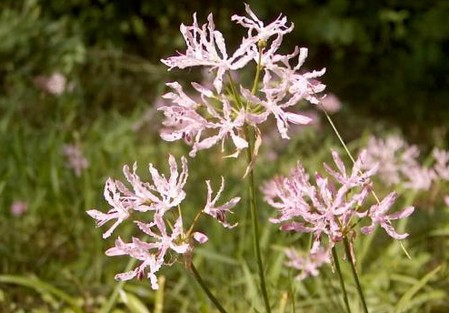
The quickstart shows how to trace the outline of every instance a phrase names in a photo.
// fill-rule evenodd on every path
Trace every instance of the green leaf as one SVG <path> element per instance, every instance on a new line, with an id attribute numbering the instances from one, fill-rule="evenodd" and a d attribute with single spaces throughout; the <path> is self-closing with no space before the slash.
<path id="1" fill-rule="evenodd" d="M 402 296 L 397 305 L 394 312 L 396 313 L 400 313 L 405 311 L 410 305 L 410 303 L 412 299 L 419 290 L 426 286 L 427 282 L 435 276 L 439 270 L 440 270 L 441 266 L 439 266 L 426 275 L 420 280 L 417 282 Z"/>
<path id="2" fill-rule="evenodd" d="M 44 295 L 49 294 L 53 295 L 70 305 L 74 312 L 79 313 L 83 312 L 79 306 L 77 300 L 61 290 L 41 280 L 36 277 L 27 277 L 11 275 L 0 275 L 0 283 L 13 284 L 31 288 L 35 290 L 35 291 Z"/>
<path id="3" fill-rule="evenodd" d="M 119 291 L 121 303 L 122 301 L 130 311 L 132 313 L 150 313 L 145 304 L 141 301 L 140 301 L 138 297 L 131 293 L 127 292 L 122 289 Z"/>

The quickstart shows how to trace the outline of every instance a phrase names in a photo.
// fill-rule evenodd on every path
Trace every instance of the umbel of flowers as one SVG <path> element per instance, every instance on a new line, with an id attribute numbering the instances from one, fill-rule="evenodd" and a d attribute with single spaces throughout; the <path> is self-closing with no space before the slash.
<path id="1" fill-rule="evenodd" d="M 409 235 L 396 233 L 390 221 L 407 217 L 413 213 L 414 207 L 410 206 L 396 213 L 388 214 L 398 195 L 393 191 L 383 199 L 370 206 L 364 206 L 364 203 L 371 192 L 372 186 L 371 177 L 377 173 L 379 167 L 376 163 L 367 169 L 367 151 L 363 150 L 352 167 L 352 171 L 348 172 L 338 153 L 334 150 L 332 154 L 336 169 L 324 164 L 327 174 L 326 176 L 316 173 L 314 183 L 312 183 L 310 177 L 299 162 L 288 176 L 279 176 L 264 184 L 262 188 L 265 201 L 279 212 L 277 217 L 269 219 L 272 223 L 281 224 L 280 229 L 284 231 L 291 231 L 303 233 L 311 233 L 314 238 L 310 253 L 309 263 L 303 261 L 301 256 L 290 251 L 286 254 L 290 260 L 290 265 L 304 271 L 298 278 L 306 278 L 307 274 L 316 275 L 315 271 L 310 271 L 310 260 L 314 260 L 317 265 L 323 264 L 325 259 L 323 252 L 327 251 L 328 260 L 331 256 L 331 249 L 339 242 L 348 239 L 351 245 L 355 234 L 355 227 L 362 225 L 360 229 L 361 233 L 366 234 L 372 233 L 377 225 L 383 228 L 389 236 L 395 239 L 404 239 Z M 354 254 L 351 248 L 351 257 L 354 258 Z"/>
<path id="2" fill-rule="evenodd" d="M 198 214 L 189 228 L 184 228 L 181 205 L 186 196 L 184 189 L 188 176 L 187 161 L 185 157 L 181 158 L 182 167 L 180 173 L 174 157 L 169 157 L 170 176 L 167 178 L 149 163 L 149 170 L 152 182 L 143 182 L 136 173 L 136 163 L 131 170 L 125 165 L 123 169 L 124 176 L 133 189 L 130 189 L 119 180 L 107 179 L 104 190 L 104 196 L 111 207 L 107 213 L 103 213 L 97 210 L 90 210 L 86 212 L 97 221 L 97 225 L 101 226 L 109 221 L 115 221 L 113 225 L 103 234 L 103 238 L 108 238 L 123 221 L 132 220 L 141 232 L 142 237 L 146 235 L 149 239 L 142 240 L 134 236 L 130 242 L 124 242 L 119 236 L 115 242 L 115 246 L 105 251 L 108 256 L 128 255 L 140 261 L 140 265 L 131 271 L 115 275 L 117 280 L 129 280 L 135 277 L 140 278 L 150 278 L 152 289 L 159 289 L 156 274 L 163 265 L 172 265 L 176 260 L 177 255 L 183 256 L 187 267 L 191 266 L 190 262 L 195 242 L 202 244 L 209 240 L 206 234 L 194 231 L 195 223 L 201 215 L 208 215 L 218 220 L 224 227 L 231 228 L 235 226 L 227 223 L 226 216 L 241 199 L 236 197 L 221 205 L 216 204 L 224 188 L 224 180 L 222 179 L 221 187 L 214 198 L 210 181 L 206 181 L 207 193 L 205 206 Z"/>
<path id="3" fill-rule="evenodd" d="M 240 151 L 249 147 L 249 139 L 245 134 L 245 127 L 249 126 L 255 129 L 258 135 L 258 126 L 266 121 L 271 115 L 275 118 L 278 130 L 282 138 L 289 139 L 287 131 L 289 124 L 307 124 L 312 120 L 293 108 L 303 99 L 315 104 L 319 103 L 318 93 L 324 90 L 325 86 L 315 79 L 324 74 L 325 70 L 299 73 L 307 55 L 307 49 L 296 47 L 291 54 L 283 55 L 278 53 L 285 34 L 290 33 L 295 25 L 287 23 L 286 17 L 280 16 L 273 22 L 265 26 L 245 3 L 247 17 L 235 15 L 230 19 L 248 30 L 236 51 L 231 54 L 227 51 L 225 40 L 221 32 L 216 30 L 212 14 L 208 15 L 208 23 L 199 26 L 195 15 L 191 26 L 181 25 L 181 31 L 187 46 L 187 52 L 161 60 L 171 69 L 176 68 L 184 69 L 201 66 L 214 73 L 213 88 L 192 81 L 191 85 L 201 98 L 200 102 L 189 97 L 178 82 L 166 83 L 172 91 L 165 94 L 163 98 L 171 100 L 171 104 L 160 107 L 165 116 L 162 138 L 168 141 L 174 141 L 182 139 L 192 146 L 190 156 L 195 156 L 197 151 L 207 149 L 229 137 L 235 147 L 234 157 L 238 155 Z M 249 64 L 256 68 L 256 73 L 252 88 L 248 88 L 233 79 L 233 73 L 243 68 Z"/>

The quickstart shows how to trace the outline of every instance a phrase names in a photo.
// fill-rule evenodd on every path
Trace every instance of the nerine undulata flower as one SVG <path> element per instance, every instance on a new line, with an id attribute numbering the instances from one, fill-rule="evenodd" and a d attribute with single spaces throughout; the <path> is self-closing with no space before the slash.
<path id="1" fill-rule="evenodd" d="M 200 66 L 214 73 L 213 86 L 212 90 L 194 81 L 191 86 L 201 97 L 188 96 L 179 83 L 175 82 L 166 83 L 171 90 L 162 97 L 173 102 L 159 108 L 165 115 L 164 128 L 160 134 L 164 140 L 173 141 L 183 139 L 192 146 L 191 156 L 195 156 L 197 151 L 209 148 L 220 142 L 224 147 L 225 140 L 231 139 L 236 151 L 231 156 L 237 156 L 240 151 L 249 147 L 244 129 L 248 126 L 255 128 L 258 134 L 258 126 L 266 121 L 271 116 L 275 118 L 281 138 L 288 139 L 288 129 L 290 124 L 309 124 L 311 119 L 294 108 L 302 99 L 316 104 L 322 99 L 318 94 L 325 89 L 325 85 L 316 80 L 324 74 L 325 70 L 306 72 L 301 69 L 307 55 L 307 49 L 296 47 L 292 54 L 286 55 L 278 54 L 284 35 L 292 31 L 295 25 L 287 23 L 286 17 L 280 16 L 273 22 L 266 25 L 245 5 L 248 17 L 233 15 L 231 19 L 248 30 L 246 37 L 242 38 L 240 45 L 230 57 L 222 33 L 215 29 L 212 15 L 208 15 L 208 22 L 200 26 L 194 13 L 192 26 L 181 25 L 181 32 L 188 48 L 184 53 L 161 60 L 169 69 L 178 68 L 182 69 Z M 235 72 L 252 63 L 260 74 L 251 89 L 239 84 L 233 77 Z M 295 66 L 290 64 L 292 59 L 298 58 Z"/>
<path id="2" fill-rule="evenodd" d="M 28 209 L 28 203 L 24 201 L 16 200 L 11 205 L 10 210 L 12 214 L 13 215 L 18 217 L 19 216 L 23 215 Z"/>
<path id="3" fill-rule="evenodd" d="M 184 199 L 186 194 L 183 189 L 187 179 L 188 175 L 187 161 L 185 157 L 181 157 L 182 169 L 178 174 L 178 167 L 174 156 L 169 156 L 170 176 L 168 179 L 162 174 L 150 163 L 149 168 L 153 183 L 146 182 L 142 182 L 140 178 L 136 173 L 137 165 L 134 163 L 132 173 L 126 164 L 123 168 L 123 172 L 128 182 L 132 187 L 132 191 L 125 186 L 121 181 L 109 178 L 105 184 L 104 193 L 104 197 L 112 208 L 107 213 L 103 213 L 97 210 L 90 210 L 86 212 L 97 221 L 97 225 L 101 226 L 110 220 L 117 220 L 110 229 L 103 234 L 103 238 L 108 238 L 119 224 L 128 218 L 133 211 L 138 211 L 142 212 L 151 211 L 163 215 L 169 210 L 178 206 Z"/>
<path id="4" fill-rule="evenodd" d="M 51 94 L 58 96 L 62 95 L 67 88 L 67 81 L 66 77 L 62 74 L 58 72 L 56 72 L 48 76 L 38 76 L 34 78 L 34 82 L 36 86 L 45 91 Z"/>
<path id="5" fill-rule="evenodd" d="M 289 260 L 286 263 L 287 266 L 295 269 L 301 271 L 295 278 L 298 280 L 303 280 L 310 276 L 317 276 L 319 273 L 318 269 L 323 265 L 331 262 L 329 252 L 320 247 L 316 252 L 310 253 L 301 253 L 295 250 L 290 248 L 285 250 L 285 254 Z"/>
<path id="6" fill-rule="evenodd" d="M 110 237 L 117 227 L 127 219 L 131 219 L 140 231 L 149 239 L 145 241 L 134 236 L 131 242 L 127 243 L 118 237 L 114 246 L 106 251 L 107 256 L 114 256 L 127 255 L 141 262 L 136 268 L 128 272 L 117 274 L 115 278 L 119 280 L 128 280 L 134 278 L 149 278 L 153 290 L 158 288 L 156 272 L 164 265 L 171 265 L 177 260 L 177 256 L 183 256 L 188 267 L 195 242 L 202 244 L 208 240 L 207 235 L 197 231 L 193 231 L 197 218 L 187 230 L 184 226 L 180 206 L 186 195 L 184 189 L 188 176 L 188 169 L 186 157 L 182 157 L 180 170 L 174 157 L 170 156 L 168 161 L 170 174 L 168 178 L 162 174 L 151 164 L 149 164 L 149 171 L 151 175 L 151 182 L 143 182 L 136 173 L 137 167 L 135 163 L 131 172 L 128 166 L 124 166 L 123 173 L 131 188 L 126 187 L 121 181 L 109 178 L 106 183 L 104 197 L 112 208 L 106 213 L 96 210 L 90 210 L 86 212 L 96 220 L 98 226 L 102 226 L 110 221 L 115 221 L 111 227 L 103 234 L 104 238 Z M 231 228 L 237 224 L 232 225 L 227 222 L 226 217 L 241 199 L 237 196 L 221 205 L 217 205 L 220 196 L 224 189 L 224 178 L 216 196 L 212 199 L 213 192 L 209 181 L 206 181 L 207 191 L 207 197 L 205 206 L 197 215 L 210 215 L 227 228 Z"/>
<path id="7" fill-rule="evenodd" d="M 443 179 L 441 180 L 449 181 L 449 151 L 444 150 L 436 148 L 434 148 L 432 152 L 432 155 L 435 161 L 433 168 L 438 178 Z"/>
<path id="8" fill-rule="evenodd" d="M 367 154 L 367 159 L 363 166 L 369 167 L 377 163 L 382 164 L 378 171 L 379 178 L 388 185 L 400 185 L 406 189 L 421 190 L 428 190 L 436 176 L 434 169 L 425 167 L 421 165 L 418 159 L 420 152 L 417 146 L 408 144 L 404 139 L 398 136 L 390 136 L 384 139 L 380 139 L 375 137 L 370 137 L 366 146 Z"/>
<path id="9" fill-rule="evenodd" d="M 67 165 L 74 170 L 75 174 L 79 177 L 81 175 L 82 171 L 88 168 L 89 164 L 88 160 L 85 157 L 79 145 L 75 144 L 68 144 L 63 146 L 63 153 L 67 159 Z"/>
<path id="10" fill-rule="evenodd" d="M 199 27 L 197 22 L 196 13 L 193 16 L 193 25 L 189 26 L 181 25 L 180 29 L 186 43 L 187 47 L 185 54 L 181 54 L 177 56 L 170 57 L 161 61 L 172 69 L 176 67 L 182 69 L 197 66 L 204 66 L 209 67 L 213 70 L 216 70 L 216 76 L 213 84 L 219 94 L 222 90 L 223 80 L 226 71 L 239 69 L 243 67 L 254 57 L 248 49 L 250 43 L 245 41 L 234 53 L 230 58 L 228 55 L 224 38 L 221 32 L 215 29 L 215 25 L 212 13 L 207 17 L 208 23 Z"/>
<path id="11" fill-rule="evenodd" d="M 390 220 L 405 218 L 413 212 L 413 207 L 407 208 L 400 212 L 389 215 L 384 214 L 393 206 L 395 198 L 393 193 L 377 204 L 364 211 L 362 207 L 371 189 L 371 178 L 378 170 L 377 164 L 363 172 L 362 166 L 366 159 L 366 152 L 361 153 L 353 166 L 351 173 L 348 173 L 338 154 L 335 150 L 332 154 L 337 169 L 333 169 L 325 164 L 325 168 L 329 176 L 325 177 L 319 174 L 315 174 L 315 183 L 311 182 L 308 174 L 300 163 L 292 170 L 289 176 L 283 177 L 277 177 L 266 183 L 262 188 L 265 201 L 279 212 L 277 217 L 269 219 L 272 223 L 281 223 L 281 230 L 312 233 L 314 237 L 311 253 L 315 253 L 323 247 L 323 237 L 327 238 L 328 246 L 332 247 L 345 237 L 351 237 L 357 219 L 365 218 L 371 220 L 371 224 L 362 228 L 362 233 L 370 233 L 375 225 L 379 224 L 386 230 L 389 235 L 396 239 L 404 239 L 408 234 L 397 234 L 392 227 Z"/>

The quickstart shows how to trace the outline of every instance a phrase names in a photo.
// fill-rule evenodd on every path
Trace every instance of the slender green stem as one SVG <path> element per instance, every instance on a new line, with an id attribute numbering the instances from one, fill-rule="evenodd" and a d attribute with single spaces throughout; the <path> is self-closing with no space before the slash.
<path id="1" fill-rule="evenodd" d="M 348 148 L 346 144 L 340 134 L 338 130 L 330 117 L 326 110 L 320 102 L 320 107 L 323 111 L 325 114 L 327 119 L 331 126 L 333 130 L 343 147 L 345 151 L 354 165 L 355 161 L 355 160 Z M 372 189 L 371 193 L 375 199 L 378 204 L 380 204 L 380 201 L 376 193 Z"/>
<path id="2" fill-rule="evenodd" d="M 355 281 L 356 283 L 358 293 L 362 303 L 364 313 L 368 313 L 368 311 L 362 288 L 359 280 L 358 275 L 353 258 L 352 257 L 349 241 L 348 240 L 345 236 L 344 241 L 345 252 L 351 266 L 352 273 Z"/>
<path id="3" fill-rule="evenodd" d="M 341 271 L 338 257 L 336 247 L 332 247 L 332 254 L 339 279 L 341 288 L 342 289 L 344 302 L 348 313 L 352 313 L 351 312 L 349 304 L 348 297 L 346 290 L 344 281 L 343 276 Z"/>
<path id="4" fill-rule="evenodd" d="M 163 276 L 161 276 L 158 278 L 159 288 L 156 293 L 155 300 L 154 310 L 153 313 L 163 313 L 164 303 L 164 295 L 165 281 L 165 277 Z"/>
<path id="5" fill-rule="evenodd" d="M 296 313 L 295 295 L 294 291 L 293 280 L 292 282 L 293 278 L 292 275 L 291 270 L 289 270 L 288 275 L 288 284 L 289 292 L 291 299 L 291 313 Z"/>
<path id="6" fill-rule="evenodd" d="M 257 214 L 256 210 L 257 204 L 256 205 L 255 186 L 253 170 L 251 169 L 248 176 L 249 182 L 249 200 L 251 216 L 253 232 L 253 244 L 256 256 L 258 268 L 258 272 L 260 280 L 260 285 L 264 302 L 265 308 L 267 313 L 271 313 L 271 310 L 267 292 L 265 280 L 264 269 L 261 255 L 259 239 L 259 230 Z M 248 139 L 249 145 L 247 152 L 248 162 L 248 166 L 250 166 L 253 157 L 252 152 L 253 145 L 252 134 L 249 133 L 248 127 L 245 129 L 246 133 L 246 138 Z"/>
<path id="7" fill-rule="evenodd" d="M 259 56 L 257 65 L 256 69 L 256 73 L 253 84 L 251 92 L 253 93 L 251 94 L 255 94 L 257 90 L 257 86 L 259 81 L 260 75 L 262 68 L 262 63 L 261 65 L 262 59 L 263 48 L 261 47 L 259 47 Z"/>
<path id="8" fill-rule="evenodd" d="M 222 306 L 209 289 L 201 277 L 196 269 L 196 268 L 192 262 L 191 267 L 191 268 L 193 275 L 200 285 L 208 297 L 214 304 L 219 311 L 219 312 L 223 313 L 227 313 L 227 312 Z"/>

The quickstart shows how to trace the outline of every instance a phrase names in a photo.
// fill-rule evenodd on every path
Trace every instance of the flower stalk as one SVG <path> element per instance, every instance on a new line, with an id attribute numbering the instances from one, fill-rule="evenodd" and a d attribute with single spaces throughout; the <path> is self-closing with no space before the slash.
<path id="1" fill-rule="evenodd" d="M 219 311 L 221 313 L 227 313 L 227 312 L 216 298 L 209 289 L 202 278 L 201 277 L 193 263 L 191 263 L 191 270 L 193 274 L 194 278 L 195 278 L 207 296 L 216 307 Z"/>
<path id="2" fill-rule="evenodd" d="M 343 276 L 341 270 L 337 253 L 335 245 L 333 248 L 332 246 L 332 255 L 337 273 L 339 277 L 340 285 L 341 289 L 343 293 L 343 297 L 347 312 L 350 313 L 351 313 L 350 307 L 349 305 L 348 296 L 346 290 Z"/>
<path id="3" fill-rule="evenodd" d="M 345 249 L 346 256 L 347 258 L 350 262 L 352 272 L 354 280 L 355 280 L 357 289 L 360 299 L 362 303 L 363 311 L 364 313 L 368 313 L 368 310 L 363 291 L 358 275 L 354 260 L 352 256 L 351 251 L 349 240 L 348 240 L 346 236 L 343 241 Z"/>
<path id="4" fill-rule="evenodd" d="M 248 175 L 248 183 L 249 181 L 248 189 L 250 210 L 251 214 L 251 218 L 253 233 L 253 245 L 256 256 L 258 271 L 260 282 L 260 286 L 265 307 L 266 312 L 270 313 L 271 311 L 265 279 L 263 262 L 261 255 L 259 239 L 259 228 L 257 215 L 256 208 L 257 208 L 255 190 L 254 174 L 251 168 Z M 246 131 L 246 137 L 248 138 L 249 146 L 247 150 L 248 166 L 251 166 L 252 160 L 254 156 L 252 152 L 253 140 L 249 130 L 247 126 Z"/>

